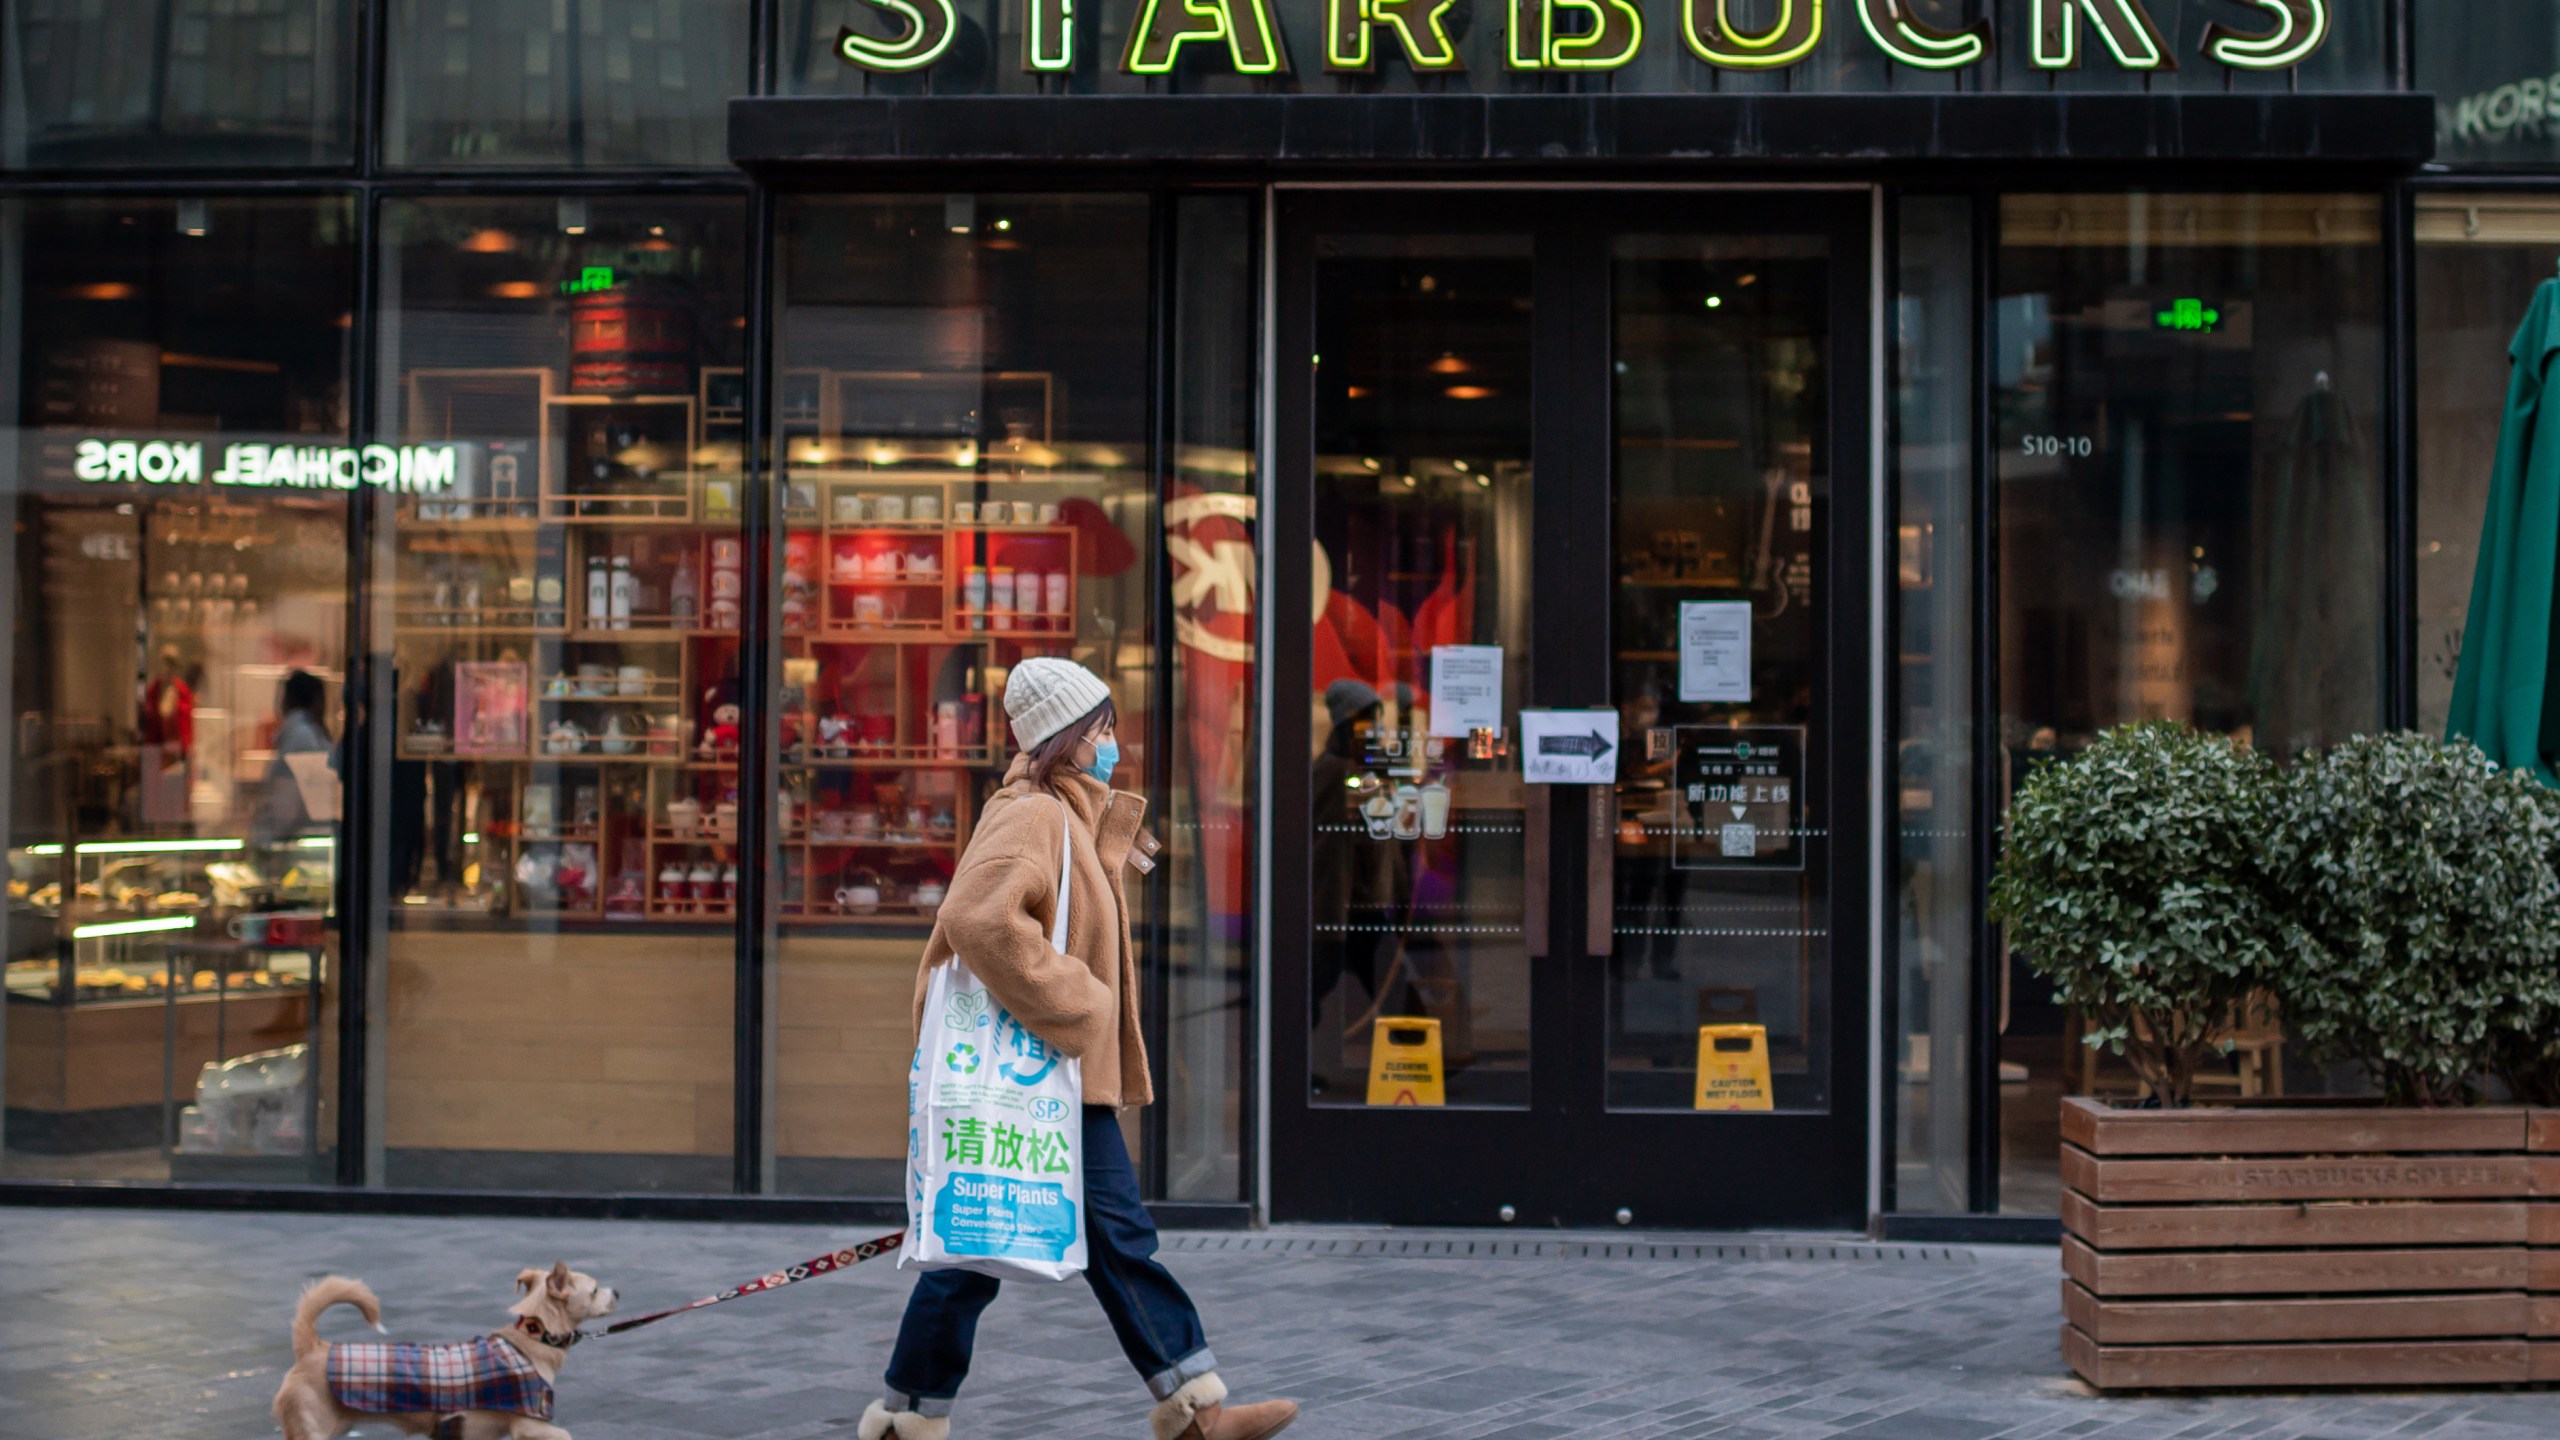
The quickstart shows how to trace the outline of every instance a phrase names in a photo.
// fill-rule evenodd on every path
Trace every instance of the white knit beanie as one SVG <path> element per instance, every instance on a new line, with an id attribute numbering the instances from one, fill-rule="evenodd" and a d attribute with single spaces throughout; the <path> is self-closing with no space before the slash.
<path id="1" fill-rule="evenodd" d="M 1081 665 L 1059 657 L 1037 656 L 1021 660 L 1008 674 L 1003 700 L 1018 747 L 1031 750 L 1111 698 L 1106 684 Z"/>

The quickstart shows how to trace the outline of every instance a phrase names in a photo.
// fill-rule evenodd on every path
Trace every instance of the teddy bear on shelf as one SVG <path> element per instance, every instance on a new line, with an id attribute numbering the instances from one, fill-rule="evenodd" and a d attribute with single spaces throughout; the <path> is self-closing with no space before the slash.
<path id="1" fill-rule="evenodd" d="M 705 691 L 703 703 L 707 717 L 698 751 L 705 757 L 736 753 L 740 745 L 742 714 L 737 683 L 733 681 L 723 681 Z"/>

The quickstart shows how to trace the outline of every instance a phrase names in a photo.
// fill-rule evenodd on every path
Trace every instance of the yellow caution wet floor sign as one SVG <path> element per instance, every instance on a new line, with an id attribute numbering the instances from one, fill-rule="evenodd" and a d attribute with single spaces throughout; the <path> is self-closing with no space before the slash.
<path id="1" fill-rule="evenodd" d="M 1772 1110 L 1773 1104 L 1765 1026 L 1753 1024 L 1701 1026 L 1698 1033 L 1697 1082 L 1694 1105 L 1695 1110 Z"/>
<path id="2" fill-rule="evenodd" d="M 1370 1106 L 1441 1106 L 1446 1104 L 1440 1022 L 1434 1018 L 1381 1016 L 1375 1021 L 1367 1099 Z"/>

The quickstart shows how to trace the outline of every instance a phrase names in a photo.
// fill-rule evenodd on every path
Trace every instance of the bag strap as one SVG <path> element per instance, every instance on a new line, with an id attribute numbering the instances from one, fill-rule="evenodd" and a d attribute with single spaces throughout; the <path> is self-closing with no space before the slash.
<path id="1" fill-rule="evenodd" d="M 1070 864 L 1072 849 L 1072 825 L 1065 801 L 1059 799 L 1062 833 L 1061 866 L 1057 883 L 1055 914 L 1050 940 L 1053 949 L 1066 954 L 1070 909 L 1071 885 Z"/>

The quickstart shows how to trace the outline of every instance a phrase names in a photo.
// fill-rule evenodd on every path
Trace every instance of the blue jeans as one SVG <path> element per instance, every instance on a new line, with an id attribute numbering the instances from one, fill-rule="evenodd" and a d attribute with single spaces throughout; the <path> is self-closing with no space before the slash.
<path id="1" fill-rule="evenodd" d="M 1082 1130 L 1088 1260 L 1084 1275 L 1128 1358 L 1159 1401 L 1216 1367 L 1197 1309 L 1167 1270 L 1155 1258 L 1158 1233 L 1144 1205 L 1117 1117 L 1109 1107 L 1085 1107 Z M 935 1270 L 920 1274 L 910 1297 L 885 1377 L 887 1408 L 934 1416 L 947 1415 L 969 1368 L 979 1316 L 998 1297 L 999 1280 L 962 1270 Z"/>

